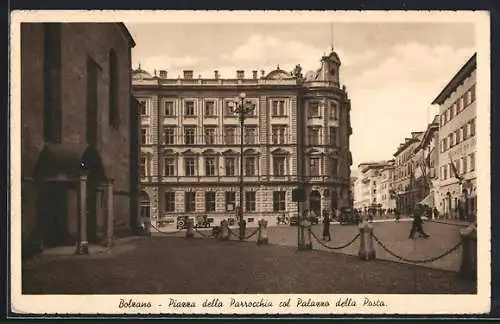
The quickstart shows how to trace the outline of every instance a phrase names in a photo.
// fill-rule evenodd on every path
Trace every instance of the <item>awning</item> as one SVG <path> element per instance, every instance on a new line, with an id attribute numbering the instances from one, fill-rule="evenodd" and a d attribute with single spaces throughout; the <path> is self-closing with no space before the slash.
<path id="1" fill-rule="evenodd" d="M 435 206 L 434 203 L 434 194 L 435 193 L 431 192 L 420 202 L 420 204 L 429 206 L 429 207 L 433 208 Z"/>

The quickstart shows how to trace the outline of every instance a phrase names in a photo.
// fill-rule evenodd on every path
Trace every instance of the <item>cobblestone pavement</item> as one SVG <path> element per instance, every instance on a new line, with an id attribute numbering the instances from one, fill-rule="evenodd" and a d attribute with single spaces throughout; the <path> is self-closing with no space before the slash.
<path id="1" fill-rule="evenodd" d="M 408 238 L 411 226 L 411 219 L 403 219 L 398 223 L 392 220 L 373 222 L 375 236 L 393 253 L 406 259 L 419 261 L 439 256 L 452 248 L 461 241 L 460 230 L 465 227 L 426 221 L 423 226 L 425 231 L 431 236 L 427 239 L 419 238 L 412 240 Z M 297 247 L 297 226 L 281 225 L 279 226 L 272 226 L 268 228 L 269 243 L 285 246 Z M 335 224 L 330 226 L 332 241 L 322 243 L 332 247 L 338 247 L 350 241 L 359 231 L 357 225 L 341 225 Z M 415 263 L 421 266 L 457 272 L 460 268 L 462 248 L 460 247 L 453 252 L 436 261 L 423 263 Z M 346 248 L 331 250 L 322 246 L 313 238 L 313 246 L 315 250 L 334 252 L 357 256 L 359 251 L 359 239 Z M 391 255 L 374 242 L 377 259 L 408 263 L 412 263 L 401 260 Z M 318 238 L 322 239 L 322 225 L 315 225 L 312 230 Z M 257 240 L 257 234 L 246 240 L 253 243 Z M 251 234 L 257 228 L 247 228 L 247 233 Z M 180 232 L 174 236 L 183 236 L 185 232 Z M 199 229 L 203 233 L 208 234 L 210 231 Z M 195 233 L 199 238 L 202 234 Z M 237 227 L 232 232 L 237 233 Z M 166 236 L 160 233 L 155 235 Z"/>
<path id="2" fill-rule="evenodd" d="M 212 239 L 197 238 L 189 240 L 178 237 L 143 237 L 124 243 L 104 252 L 87 256 L 65 255 L 43 255 L 23 263 L 23 294 L 171 294 L 198 293 L 206 294 L 227 293 L 317 293 L 414 294 L 440 294 L 475 293 L 475 283 L 461 280 L 455 272 L 439 270 L 380 260 L 374 262 L 362 261 L 356 257 L 340 253 L 327 253 L 323 251 L 298 251 L 294 247 L 275 245 L 257 245 L 253 243 L 233 241 L 223 242 Z"/>

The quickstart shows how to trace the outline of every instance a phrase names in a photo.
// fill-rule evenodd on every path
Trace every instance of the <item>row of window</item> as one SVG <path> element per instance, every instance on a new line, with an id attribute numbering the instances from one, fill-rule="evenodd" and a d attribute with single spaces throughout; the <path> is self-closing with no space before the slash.
<path id="1" fill-rule="evenodd" d="M 273 211 L 277 212 L 286 210 L 286 191 L 273 191 Z M 216 191 L 206 191 L 204 194 L 204 212 L 216 212 Z M 184 212 L 196 212 L 196 192 L 188 191 L 190 192 L 184 192 Z M 256 191 L 246 191 L 244 195 L 244 204 L 246 212 L 256 212 Z M 176 212 L 175 205 L 175 192 L 165 192 L 165 212 Z M 236 203 L 236 192 L 232 191 L 225 191 L 225 205 L 226 210 L 231 210 L 230 206 L 234 207 Z"/>
<path id="2" fill-rule="evenodd" d="M 204 158 L 203 174 L 197 174 L 198 159 L 194 157 L 184 157 L 184 170 L 185 176 L 218 176 L 218 158 L 208 156 Z M 285 156 L 274 156 L 272 159 L 272 165 L 273 175 L 278 176 L 283 176 L 287 175 L 289 159 Z M 163 159 L 162 170 L 162 176 L 178 176 L 178 159 L 175 157 L 167 157 Z M 243 162 L 244 176 L 258 176 L 258 158 L 254 156 L 246 156 Z M 237 165 L 238 159 L 235 157 L 224 157 L 224 163 L 223 168 L 224 172 L 223 176 L 237 176 Z M 309 158 L 308 173 L 311 176 L 321 176 L 321 157 L 314 156 Z M 338 163 L 338 159 L 329 159 L 328 166 L 333 175 L 337 175 Z M 141 156 L 141 161 L 140 172 L 143 177 L 148 175 L 148 170 L 146 166 L 146 158 Z"/>
<path id="3" fill-rule="evenodd" d="M 475 90 L 475 84 L 468 90 L 459 98 L 448 108 L 440 115 L 440 122 L 441 126 L 443 126 L 454 118 L 468 106 L 475 101 L 476 97 Z"/>
<path id="4" fill-rule="evenodd" d="M 273 117 L 286 117 L 287 113 L 285 105 L 285 100 L 273 100 L 271 103 L 271 112 Z M 183 103 L 183 115 L 187 117 L 194 117 L 198 116 L 194 100 L 185 100 Z M 218 115 L 216 107 L 216 102 L 213 100 L 204 101 L 203 112 L 204 117 L 214 117 Z M 320 102 L 309 102 L 308 117 L 311 118 L 320 118 L 322 115 Z M 165 101 L 163 107 L 163 116 L 169 117 L 173 117 L 177 116 L 174 101 Z M 233 117 L 237 114 L 234 111 L 236 103 L 227 99 L 224 103 L 223 115 L 229 117 Z M 330 102 L 328 108 L 328 118 L 337 120 L 339 112 L 338 105 L 336 102 Z M 148 115 L 148 108 L 146 100 L 140 100 L 141 108 L 141 115 L 145 116 Z M 248 113 L 248 116 L 256 116 L 257 112 L 255 108 L 256 104 L 250 100 L 246 100 L 245 105 L 253 106 L 254 109 Z"/>
<path id="5" fill-rule="evenodd" d="M 454 165 L 455 165 L 455 169 L 458 175 L 462 175 L 475 170 L 475 153 L 472 153 L 467 156 L 465 156 L 459 159 L 455 160 Z M 446 180 L 446 179 L 455 177 L 452 164 L 448 163 L 449 164 L 441 166 L 440 171 L 442 180 Z"/>
<path id="6" fill-rule="evenodd" d="M 454 131 L 450 133 L 447 137 L 442 139 L 440 143 L 440 152 L 443 153 L 455 146 L 471 137 L 475 136 L 475 118 L 474 118 Z"/>
<path id="7" fill-rule="evenodd" d="M 233 126 L 226 126 L 223 130 L 223 135 L 217 135 L 217 127 L 203 127 L 204 135 L 201 136 L 197 135 L 197 126 L 184 126 L 182 136 L 176 136 L 176 127 L 164 127 L 161 143 L 165 145 L 173 145 L 178 144 L 187 145 L 204 144 L 208 145 L 221 144 L 233 145 L 239 143 L 239 136 L 237 136 L 237 127 Z M 288 127 L 284 126 L 273 126 L 271 132 L 271 143 L 276 145 L 285 144 L 292 144 L 287 140 L 288 134 Z M 322 136 L 320 127 L 308 128 L 307 141 L 308 145 L 322 145 Z M 244 144 L 258 144 L 258 129 L 254 126 L 246 126 L 244 129 Z M 328 139 L 327 144 L 336 146 L 338 142 L 338 134 L 337 127 L 329 127 Z M 141 144 L 151 144 L 151 138 L 149 135 L 148 128 L 141 128 Z"/>

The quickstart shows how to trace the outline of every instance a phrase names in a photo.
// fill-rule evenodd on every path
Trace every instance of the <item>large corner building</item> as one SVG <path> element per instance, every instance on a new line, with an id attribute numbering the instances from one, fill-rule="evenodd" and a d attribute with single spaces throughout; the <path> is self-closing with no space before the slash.
<path id="1" fill-rule="evenodd" d="M 139 68 L 133 71 L 133 91 L 141 106 L 141 188 L 141 213 L 152 218 L 153 222 L 169 217 L 204 215 L 217 218 L 233 216 L 232 206 L 239 206 L 239 174 L 243 172 L 245 189 L 243 206 L 246 218 L 273 216 L 286 213 L 290 215 L 297 214 L 297 204 L 292 201 L 292 189 L 301 184 L 307 187 L 308 208 L 312 209 L 319 215 L 326 210 L 350 205 L 350 173 L 351 157 L 348 140 L 352 132 L 350 121 L 350 102 L 345 87 L 340 86 L 339 69 L 341 64 L 336 52 L 321 57 L 321 68 L 302 75 L 299 65 L 291 74 L 278 67 L 270 72 L 254 71 L 249 75 L 237 70 L 234 78 L 222 78 L 217 70 L 211 78 L 194 77 L 194 71 L 184 71 L 182 76 L 170 78 L 167 71 L 151 74 Z M 242 135 L 237 116 L 230 110 L 240 92 L 246 93 L 246 102 L 254 106 L 254 112 L 246 118 Z M 240 136 L 244 136 L 244 154 L 240 155 Z M 244 163 L 243 171 L 239 169 L 241 157 Z"/>

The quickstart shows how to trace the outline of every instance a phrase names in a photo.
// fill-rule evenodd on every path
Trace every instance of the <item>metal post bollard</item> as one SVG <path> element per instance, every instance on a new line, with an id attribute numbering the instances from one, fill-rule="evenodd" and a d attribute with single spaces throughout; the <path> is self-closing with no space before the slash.
<path id="1" fill-rule="evenodd" d="M 358 255 L 361 260 L 367 260 L 367 261 L 375 259 L 376 256 L 375 253 L 373 241 L 373 226 L 364 219 L 358 226 L 360 234 L 360 246 L 359 250 Z"/>
<path id="2" fill-rule="evenodd" d="M 268 244 L 268 240 L 267 227 L 268 221 L 263 219 L 260 219 L 258 223 L 259 228 L 258 231 L 258 235 L 257 244 L 260 245 L 266 245 Z"/>
<path id="3" fill-rule="evenodd" d="M 228 221 L 226 220 L 222 220 L 221 222 L 220 229 L 219 240 L 224 241 L 230 240 L 229 239 L 229 234 Z"/>
<path id="4" fill-rule="evenodd" d="M 473 224 L 462 230 L 461 229 L 460 234 L 463 241 L 462 250 L 462 260 L 460 270 L 460 274 L 463 278 L 475 280 L 477 276 L 477 229 L 475 224 Z"/>
<path id="5" fill-rule="evenodd" d="M 194 237 L 194 220 L 192 219 L 188 219 L 187 222 L 187 230 L 185 236 L 186 239 L 190 239 Z"/>
<path id="6" fill-rule="evenodd" d="M 305 247 L 304 229 L 303 221 L 298 224 L 299 238 L 298 247 L 299 251 L 307 249 Z"/>
<path id="7" fill-rule="evenodd" d="M 303 221 L 305 234 L 304 237 L 304 248 L 307 250 L 312 250 L 312 245 L 311 222 L 307 219 L 306 219 Z"/>

